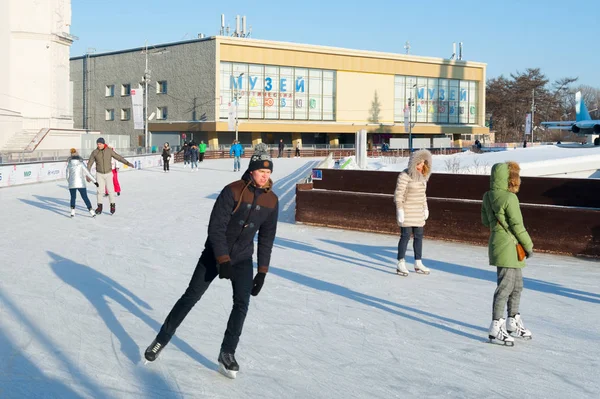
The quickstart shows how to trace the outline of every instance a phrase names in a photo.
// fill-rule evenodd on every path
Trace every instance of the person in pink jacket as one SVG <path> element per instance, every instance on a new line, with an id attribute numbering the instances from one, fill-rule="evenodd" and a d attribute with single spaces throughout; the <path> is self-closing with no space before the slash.
<path id="1" fill-rule="evenodd" d="M 113 178 L 113 184 L 115 192 L 119 197 L 120 195 L 121 189 L 120 184 L 118 178 L 118 170 L 117 161 L 114 159 L 112 159 L 111 162 Z M 105 192 L 104 196 L 107 197 L 108 195 L 108 191 L 106 186 L 105 188 Z M 114 151 L 114 147 L 110 147 L 113 149 Z"/>

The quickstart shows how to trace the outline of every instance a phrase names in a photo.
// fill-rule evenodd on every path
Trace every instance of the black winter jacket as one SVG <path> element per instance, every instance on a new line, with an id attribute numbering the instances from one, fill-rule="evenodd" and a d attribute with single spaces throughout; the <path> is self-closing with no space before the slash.
<path id="1" fill-rule="evenodd" d="M 257 259 L 258 271 L 266 273 L 268 269 L 274 240 L 276 234 L 278 214 L 278 197 L 271 190 L 272 182 L 265 188 L 259 188 L 254 185 L 248 172 L 239 180 L 231 183 L 222 190 L 215 203 L 211 214 L 208 229 L 208 236 L 201 259 L 205 265 L 216 262 L 220 264 L 229 261 L 233 264 L 252 258 L 254 251 L 254 237 L 258 231 L 258 254 Z"/>

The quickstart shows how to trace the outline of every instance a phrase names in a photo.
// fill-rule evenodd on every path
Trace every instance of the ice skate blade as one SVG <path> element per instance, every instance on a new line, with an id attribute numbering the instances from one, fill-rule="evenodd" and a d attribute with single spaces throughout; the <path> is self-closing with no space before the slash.
<path id="1" fill-rule="evenodd" d="M 504 341 L 496 339 L 495 337 L 489 336 L 488 339 L 489 337 L 488 343 L 498 345 L 512 347 L 514 346 L 514 341 Z"/>
<path id="2" fill-rule="evenodd" d="M 218 371 L 225 376 L 231 379 L 236 379 L 237 373 L 237 371 L 229 370 L 228 371 L 222 363 L 219 363 L 219 366 Z"/>
<path id="3" fill-rule="evenodd" d="M 415 273 L 419 274 L 428 275 L 430 274 L 430 271 L 424 271 L 420 269 L 415 268 Z"/>
<path id="4" fill-rule="evenodd" d="M 407 277 L 409 274 L 408 273 L 397 270 L 396 269 L 396 273 L 400 276 Z"/>
<path id="5" fill-rule="evenodd" d="M 531 340 L 532 338 L 532 336 L 521 336 L 517 334 L 513 334 L 509 332 L 509 333 L 513 338 L 517 338 L 523 340 Z"/>

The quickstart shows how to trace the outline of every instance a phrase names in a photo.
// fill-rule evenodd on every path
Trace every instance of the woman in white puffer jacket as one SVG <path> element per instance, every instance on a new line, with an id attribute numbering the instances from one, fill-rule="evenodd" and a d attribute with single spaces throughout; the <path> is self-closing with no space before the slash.
<path id="1" fill-rule="evenodd" d="M 77 190 L 79 192 L 91 216 L 95 217 L 96 215 L 92 208 L 90 201 L 87 195 L 86 182 L 86 177 L 89 178 L 98 188 L 98 184 L 96 180 L 83 163 L 83 159 L 79 156 L 75 148 L 71 148 L 70 152 L 72 156 L 68 159 L 66 173 L 66 178 L 68 182 L 68 186 L 70 193 L 70 197 L 71 217 L 75 217 L 75 203 Z"/>
<path id="2" fill-rule="evenodd" d="M 401 236 L 398 244 L 397 273 L 403 276 L 408 276 L 408 271 L 405 260 L 405 256 L 409 240 L 412 233 L 414 236 L 413 244 L 415 264 L 415 272 L 429 275 L 430 271 L 422 262 L 422 246 L 425 222 L 429 215 L 426 193 L 427 182 L 431 174 L 432 156 L 428 150 L 420 150 L 413 153 L 410 157 L 408 167 L 398 176 L 394 199 L 397 211 L 397 222 L 401 229 Z"/>

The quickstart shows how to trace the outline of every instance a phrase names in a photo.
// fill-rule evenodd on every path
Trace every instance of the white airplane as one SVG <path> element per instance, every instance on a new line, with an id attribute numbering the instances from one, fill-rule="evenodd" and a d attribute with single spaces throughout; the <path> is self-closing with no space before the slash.
<path id="1" fill-rule="evenodd" d="M 568 130 L 580 136 L 595 135 L 593 136 L 600 135 L 600 120 L 592 120 L 587 109 L 580 91 L 576 93 L 576 121 L 560 121 L 542 122 L 541 124 L 549 129 Z"/>

